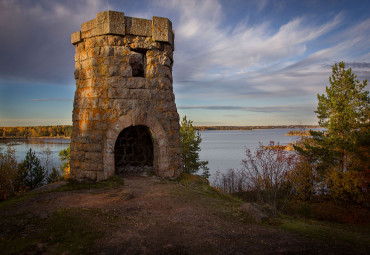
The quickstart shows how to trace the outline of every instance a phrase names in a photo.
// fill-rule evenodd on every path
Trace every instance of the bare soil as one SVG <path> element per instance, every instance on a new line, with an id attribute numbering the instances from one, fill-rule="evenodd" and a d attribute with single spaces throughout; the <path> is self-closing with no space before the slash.
<path id="1" fill-rule="evenodd" d="M 325 243 L 282 230 L 268 224 L 261 225 L 251 222 L 249 217 L 240 213 L 239 208 L 242 202 L 221 194 L 208 186 L 197 181 L 176 182 L 153 177 L 132 176 L 124 178 L 124 184 L 113 188 L 91 189 L 53 192 L 63 183 L 45 187 L 26 199 L 0 207 L 0 254 L 39 254 L 362 254 L 366 254 L 366 251 L 358 249 L 346 243 L 340 242 Z M 69 224 L 60 219 L 69 219 Z"/>

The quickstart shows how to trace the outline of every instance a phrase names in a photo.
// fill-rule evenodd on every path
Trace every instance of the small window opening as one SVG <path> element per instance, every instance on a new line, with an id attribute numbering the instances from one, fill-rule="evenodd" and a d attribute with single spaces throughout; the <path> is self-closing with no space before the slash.
<path id="1" fill-rule="evenodd" d="M 132 77 L 144 77 L 145 61 L 145 52 L 141 52 L 131 51 L 130 56 L 130 63 L 132 70 Z"/>

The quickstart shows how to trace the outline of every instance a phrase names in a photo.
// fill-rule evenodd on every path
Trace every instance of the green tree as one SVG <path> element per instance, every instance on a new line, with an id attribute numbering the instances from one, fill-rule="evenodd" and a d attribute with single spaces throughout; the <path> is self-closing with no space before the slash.
<path id="1" fill-rule="evenodd" d="M 63 163 L 60 166 L 61 171 L 62 170 L 68 167 L 69 166 L 70 158 L 70 146 L 67 147 L 67 148 L 60 151 L 58 155 L 59 155 L 60 161 Z"/>
<path id="2" fill-rule="evenodd" d="M 64 179 L 68 179 L 70 175 L 70 146 L 65 149 L 64 149 L 59 152 L 59 156 L 60 160 L 62 163 L 60 166 L 60 170 L 62 173 L 62 178 Z"/>
<path id="3" fill-rule="evenodd" d="M 45 176 L 45 168 L 41 166 L 40 160 L 35 154 L 35 152 L 30 149 L 27 153 L 25 158 L 22 162 L 19 167 L 24 170 L 24 174 L 23 179 L 25 185 L 32 189 L 42 186 L 44 182 Z"/>
<path id="4" fill-rule="evenodd" d="M 316 111 L 319 121 L 320 126 L 325 129 L 322 131 L 310 131 L 312 139 L 307 139 L 303 146 L 294 146 L 298 152 L 306 157 L 322 177 L 327 176 L 329 172 L 333 169 L 339 173 L 342 173 L 348 170 L 366 170 L 369 165 L 368 159 L 369 151 L 370 138 L 369 131 L 369 92 L 365 89 L 367 85 L 367 80 L 360 82 L 350 68 L 346 70 L 344 61 L 337 64 L 332 67 L 332 74 L 329 80 L 331 86 L 326 86 L 326 93 L 322 95 L 318 94 L 318 106 Z"/>
<path id="5" fill-rule="evenodd" d="M 209 168 L 207 167 L 208 161 L 200 161 L 199 158 L 200 144 L 202 140 L 200 133 L 195 129 L 191 120 L 187 120 L 186 116 L 184 116 L 181 122 L 180 133 L 181 146 L 182 154 L 182 172 L 184 173 L 193 174 L 197 172 L 201 169 L 204 169 L 202 174 L 206 179 L 210 176 L 209 172 Z"/>
<path id="6" fill-rule="evenodd" d="M 51 172 L 49 176 L 48 174 L 47 181 L 47 183 L 51 183 L 59 181 L 63 178 L 62 177 L 59 171 L 54 167 L 53 167 Z"/>

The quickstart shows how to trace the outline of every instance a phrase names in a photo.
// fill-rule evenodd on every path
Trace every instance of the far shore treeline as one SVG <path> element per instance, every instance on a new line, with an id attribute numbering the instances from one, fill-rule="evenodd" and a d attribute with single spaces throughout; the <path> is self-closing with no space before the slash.
<path id="1" fill-rule="evenodd" d="M 18 138 L 41 137 L 71 137 L 72 131 L 72 125 L 57 125 L 55 126 L 46 126 L 10 127 L 0 127 L 0 138 Z M 320 126 L 310 125 L 282 125 L 280 126 L 196 126 L 195 129 L 200 131 L 223 130 L 242 130 L 265 129 L 295 128 L 302 129 L 313 128 L 317 128 Z"/>
<path id="2" fill-rule="evenodd" d="M 59 138 L 67 137 L 71 137 L 72 131 L 72 126 L 70 125 L 58 125 L 54 126 L 39 126 L 17 127 L 0 127 L 0 138 L 18 138 L 39 137 L 61 137 Z"/>

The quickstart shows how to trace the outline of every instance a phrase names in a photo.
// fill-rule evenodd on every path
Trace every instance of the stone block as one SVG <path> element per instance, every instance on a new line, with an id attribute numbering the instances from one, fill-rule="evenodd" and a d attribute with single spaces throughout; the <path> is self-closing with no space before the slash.
<path id="1" fill-rule="evenodd" d="M 101 53 L 100 53 L 102 57 L 113 56 L 114 56 L 114 48 L 111 46 L 105 46 L 101 48 Z"/>
<path id="2" fill-rule="evenodd" d="M 92 47 L 94 48 L 90 48 L 87 50 L 88 58 L 90 58 L 99 57 L 100 51 L 100 47 Z"/>
<path id="3" fill-rule="evenodd" d="M 126 87 L 126 85 L 127 79 L 124 78 L 120 76 L 116 77 L 108 77 L 106 81 L 106 86 L 108 87 L 115 88 L 122 87 L 122 88 Z M 122 74 L 121 71 L 121 67 L 120 70 L 120 75 Z"/>
<path id="4" fill-rule="evenodd" d="M 146 100 L 150 100 L 150 91 L 145 89 L 130 89 L 130 97 L 131 99 Z"/>
<path id="5" fill-rule="evenodd" d="M 127 88 L 134 89 L 140 89 L 145 87 L 145 85 L 146 79 L 141 77 L 132 77 L 127 79 Z"/>
<path id="6" fill-rule="evenodd" d="M 82 34 L 83 32 L 87 32 L 91 30 L 95 29 L 96 25 L 96 19 L 92 19 L 94 20 L 91 20 L 81 24 L 81 30 Z"/>
<path id="7" fill-rule="evenodd" d="M 165 42 L 172 44 L 173 44 L 173 39 L 172 24 L 170 20 L 166 18 L 153 16 L 152 19 L 152 36 L 154 41 L 158 41 Z"/>
<path id="8" fill-rule="evenodd" d="M 111 46 L 123 46 L 124 44 L 124 37 L 121 36 L 111 35 L 108 38 L 108 45 Z"/>
<path id="9" fill-rule="evenodd" d="M 108 91 L 108 97 L 114 99 L 128 99 L 130 95 L 129 90 L 130 89 L 122 88 L 109 88 Z M 117 107 L 120 108 L 121 108 L 121 106 Z"/>
<path id="10" fill-rule="evenodd" d="M 88 171 L 91 169 L 85 168 L 86 171 L 81 171 L 81 174 L 80 179 L 90 180 L 92 181 L 96 181 L 97 173 L 96 171 Z"/>
<path id="11" fill-rule="evenodd" d="M 114 47 L 114 55 L 118 57 L 124 57 L 129 55 L 130 51 L 130 49 L 129 48 L 120 46 L 121 47 Z M 125 58 L 122 59 L 125 59 L 127 62 L 129 59 L 129 57 Z"/>
<path id="12" fill-rule="evenodd" d="M 120 70 L 119 75 L 123 77 L 132 77 L 132 69 L 130 65 L 129 64 L 125 64 L 120 66 Z"/>
<path id="13" fill-rule="evenodd" d="M 113 171 L 113 175 L 109 176 L 108 175 L 106 171 L 97 171 L 97 181 L 102 181 L 108 179 L 110 177 L 114 176 L 114 172 Z"/>
<path id="14" fill-rule="evenodd" d="M 118 76 L 120 72 L 119 71 L 119 66 L 115 65 L 111 65 L 113 66 L 109 66 L 108 69 L 108 76 Z"/>
<path id="15" fill-rule="evenodd" d="M 126 34 L 136 35 L 141 36 L 151 36 L 152 30 L 152 21 L 150 20 L 138 18 L 129 17 L 125 17 L 126 27 Z"/>
<path id="16" fill-rule="evenodd" d="M 71 43 L 74 44 L 78 43 L 82 41 L 81 38 L 81 31 L 77 31 L 79 32 L 72 33 L 71 38 Z"/>
<path id="17" fill-rule="evenodd" d="M 96 15 L 96 34 L 99 35 L 110 34 L 121 35 L 125 35 L 125 17 L 123 12 L 109 11 L 103 11 L 105 12 L 101 12 Z"/>

